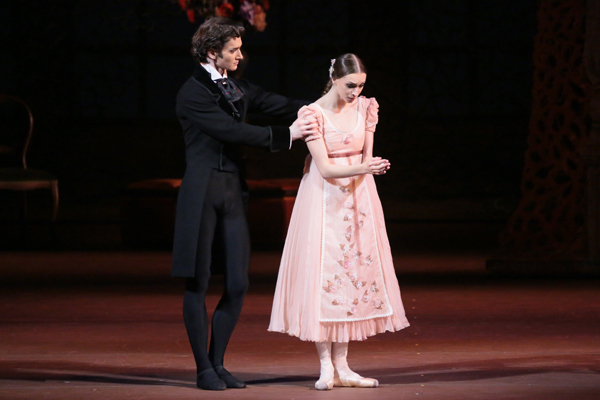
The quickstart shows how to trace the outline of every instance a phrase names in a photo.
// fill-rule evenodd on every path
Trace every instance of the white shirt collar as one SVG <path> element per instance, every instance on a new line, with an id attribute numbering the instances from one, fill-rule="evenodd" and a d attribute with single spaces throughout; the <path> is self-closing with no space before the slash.
<path id="1" fill-rule="evenodd" d="M 222 76 L 213 66 L 209 64 L 201 63 L 201 65 L 205 70 L 209 72 L 210 75 L 212 80 L 215 81 L 218 79 L 227 78 L 227 70 L 224 70 L 224 72 Z"/>

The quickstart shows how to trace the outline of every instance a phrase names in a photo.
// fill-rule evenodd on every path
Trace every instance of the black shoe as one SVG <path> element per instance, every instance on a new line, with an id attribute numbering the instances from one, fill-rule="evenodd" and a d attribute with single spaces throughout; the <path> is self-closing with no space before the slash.
<path id="1" fill-rule="evenodd" d="M 218 376 L 214 369 L 210 368 L 200 372 L 197 376 L 197 380 L 196 384 L 198 388 L 205 390 L 225 390 L 227 387 L 226 383 L 222 380 Z"/>
<path id="2" fill-rule="evenodd" d="M 242 381 L 238 379 L 233 376 L 222 366 L 218 366 L 214 368 L 214 369 L 221 380 L 225 382 L 227 388 L 245 388 L 246 384 Z"/>

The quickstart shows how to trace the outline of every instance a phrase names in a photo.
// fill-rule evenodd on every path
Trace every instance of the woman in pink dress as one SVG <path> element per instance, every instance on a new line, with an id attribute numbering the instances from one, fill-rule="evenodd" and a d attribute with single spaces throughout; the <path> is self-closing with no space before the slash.
<path id="1" fill-rule="evenodd" d="M 352 54 L 345 54 L 333 60 L 330 70 L 330 81 L 324 95 L 313 104 L 303 107 L 299 112 L 299 121 L 311 116 L 316 117 L 319 125 L 318 139 L 307 141 L 310 154 L 306 162 L 304 175 L 298 192 L 285 243 L 275 292 L 269 331 L 287 333 L 302 340 L 315 341 L 321 365 L 320 379 L 314 385 L 319 391 L 339 386 L 377 387 L 377 379 L 364 378 L 349 369 L 346 359 L 349 341 L 362 340 L 379 333 L 403 329 L 409 325 L 405 315 L 386 232 L 383 213 L 373 176 L 385 173 L 390 168 L 387 160 L 372 156 L 374 132 L 378 119 L 378 105 L 375 99 L 359 96 L 365 84 L 366 70 L 358 57 Z"/>

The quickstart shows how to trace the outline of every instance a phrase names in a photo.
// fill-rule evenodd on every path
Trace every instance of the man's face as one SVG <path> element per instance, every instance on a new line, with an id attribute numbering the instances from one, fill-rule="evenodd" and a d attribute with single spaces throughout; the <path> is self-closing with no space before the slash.
<path id="1" fill-rule="evenodd" d="M 220 53 L 209 52 L 209 58 L 214 61 L 214 65 L 217 70 L 222 70 L 235 71 L 238 67 L 239 62 L 244 58 L 241 52 L 242 41 L 240 37 L 236 37 L 229 40 L 225 45 Z"/>
<path id="2" fill-rule="evenodd" d="M 347 103 L 353 103 L 358 97 L 362 91 L 364 87 L 366 80 L 366 73 L 352 73 L 354 74 L 349 74 L 341 78 L 336 79 L 335 86 L 339 96 Z"/>

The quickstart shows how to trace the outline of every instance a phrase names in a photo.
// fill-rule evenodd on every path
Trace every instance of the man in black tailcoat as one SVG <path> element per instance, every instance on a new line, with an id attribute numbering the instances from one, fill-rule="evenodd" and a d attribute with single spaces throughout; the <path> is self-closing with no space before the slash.
<path id="1" fill-rule="evenodd" d="M 289 149 L 293 140 L 316 133 L 316 120 L 302 127 L 296 122 L 289 127 L 260 127 L 243 123 L 247 111 L 259 112 L 269 116 L 287 118 L 294 117 L 299 108 L 307 102 L 293 100 L 268 92 L 244 80 L 227 79 L 227 71 L 235 71 L 242 58 L 241 47 L 244 28 L 227 19 L 215 17 L 201 24 L 192 41 L 192 54 L 197 63 L 193 75 L 181 88 L 177 98 L 176 111 L 184 133 L 187 167 L 179 192 L 177 207 L 172 266 L 172 276 L 186 278 L 183 308 L 184 321 L 197 367 L 197 387 L 209 390 L 245 387 L 245 383 L 232 376 L 223 366 L 224 353 L 240 313 L 248 284 L 247 274 L 250 248 L 244 201 L 247 196 L 247 187 L 241 173 L 241 145 L 268 147 L 272 151 Z M 205 298 L 211 272 L 211 265 L 223 271 L 225 285 L 223 295 L 213 314 L 210 347 L 208 351 L 208 321 Z"/>

